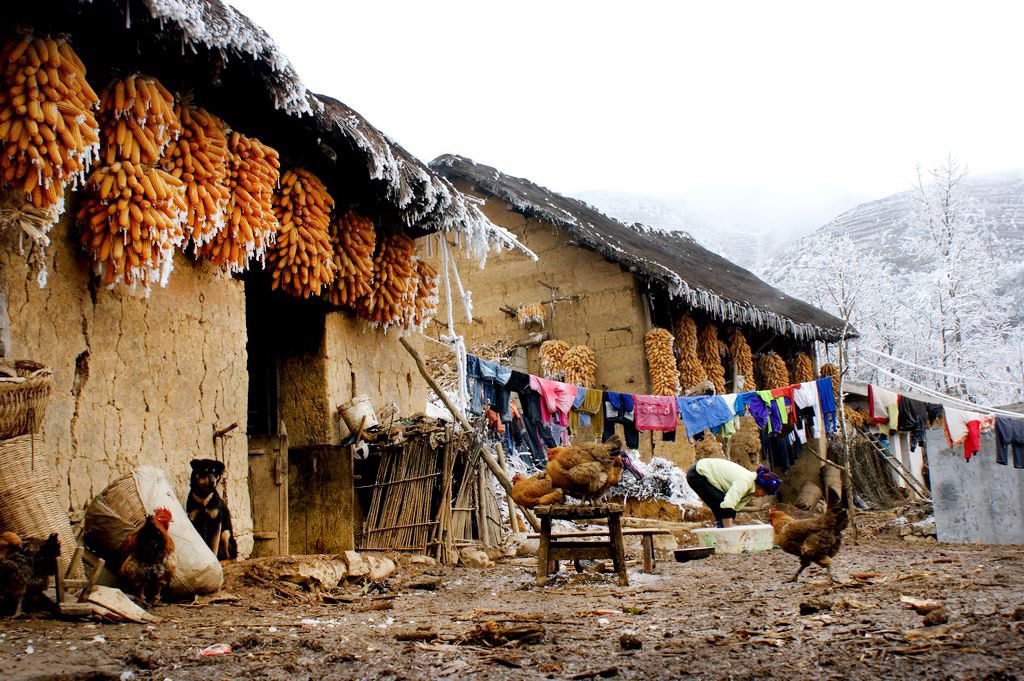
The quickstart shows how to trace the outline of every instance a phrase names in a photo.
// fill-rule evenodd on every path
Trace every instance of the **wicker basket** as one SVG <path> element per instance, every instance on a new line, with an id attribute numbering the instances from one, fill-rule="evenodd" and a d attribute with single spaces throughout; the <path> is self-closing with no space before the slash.
<path id="1" fill-rule="evenodd" d="M 42 364 L 29 360 L 0 361 L 0 440 L 18 437 L 31 433 L 38 432 L 44 418 L 52 384 L 52 371 Z M 7 375 L 16 372 L 16 377 Z"/>
<path id="2" fill-rule="evenodd" d="M 45 536 L 57 532 L 61 544 L 60 565 L 65 573 L 77 542 L 67 514 L 57 495 L 54 472 L 47 462 L 43 437 L 31 434 L 0 441 L 0 530 L 14 532 L 20 536 Z M 70 574 L 75 579 L 85 578 L 80 560 Z"/>

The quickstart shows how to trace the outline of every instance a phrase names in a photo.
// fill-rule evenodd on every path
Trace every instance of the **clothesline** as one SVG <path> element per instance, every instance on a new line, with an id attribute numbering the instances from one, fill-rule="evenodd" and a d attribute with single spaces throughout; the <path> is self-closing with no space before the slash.
<path id="1" fill-rule="evenodd" d="M 946 372 L 922 366 L 904 359 L 899 358 L 868 348 L 858 348 L 858 350 L 863 350 L 884 358 L 891 360 L 922 370 L 935 374 L 951 378 L 964 380 L 972 382 L 977 382 L 1013 386 L 1024 390 L 1024 386 L 1021 382 L 1005 381 L 994 379 L 984 379 Z"/>
<path id="2" fill-rule="evenodd" d="M 945 406 L 947 403 L 953 407 L 978 412 L 1015 418 L 1024 418 L 1024 414 L 1003 410 L 989 406 L 976 404 L 938 392 L 895 374 L 867 360 L 862 360 L 866 364 L 899 381 L 923 393 L 935 398 Z"/>

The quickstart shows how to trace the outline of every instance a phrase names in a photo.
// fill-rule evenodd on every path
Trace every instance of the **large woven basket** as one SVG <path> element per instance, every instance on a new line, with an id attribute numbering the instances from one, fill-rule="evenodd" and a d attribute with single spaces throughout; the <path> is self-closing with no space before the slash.
<path id="1" fill-rule="evenodd" d="M 52 371 L 41 363 L 28 360 L 15 360 L 13 361 L 0 361 L 0 440 L 17 437 L 39 431 L 44 418 L 52 384 Z"/>
<path id="2" fill-rule="evenodd" d="M 61 545 L 60 564 L 62 570 L 66 572 L 77 542 L 65 506 L 59 500 L 55 483 L 56 475 L 47 462 L 43 438 L 39 435 L 30 434 L 0 441 L 0 531 L 12 531 L 22 537 L 37 536 L 45 537 L 57 532 Z M 70 575 L 78 580 L 84 578 L 81 561 L 77 561 Z"/>

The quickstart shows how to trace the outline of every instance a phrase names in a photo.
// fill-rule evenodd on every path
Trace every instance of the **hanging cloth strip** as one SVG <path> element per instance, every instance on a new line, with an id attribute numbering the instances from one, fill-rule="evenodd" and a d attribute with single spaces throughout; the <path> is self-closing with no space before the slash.
<path id="1" fill-rule="evenodd" d="M 964 457 L 968 462 L 979 451 L 980 443 L 981 413 L 961 410 L 945 406 L 943 422 L 945 435 L 950 449 L 962 443 L 964 447 Z"/>
<path id="2" fill-rule="evenodd" d="M 898 430 L 898 407 L 899 395 L 892 391 L 869 384 L 868 389 L 869 416 L 872 423 L 877 424 L 891 432 Z"/>
<path id="3" fill-rule="evenodd" d="M 823 423 L 822 412 L 819 400 L 818 384 L 814 381 L 798 384 L 792 395 L 794 403 L 798 409 L 813 408 L 813 424 L 811 437 L 819 437 L 823 430 Z"/>
<path id="4" fill-rule="evenodd" d="M 728 406 L 725 400 L 715 394 L 708 396 L 680 397 L 676 398 L 678 410 L 688 437 L 691 441 L 696 436 L 708 429 L 713 431 L 734 419 L 735 413 Z"/>
<path id="5" fill-rule="evenodd" d="M 1004 465 L 1008 464 L 1008 452 L 1012 450 L 1014 468 L 1024 468 L 1024 419 L 999 416 L 995 416 L 996 449 L 996 462 Z"/>
<path id="6" fill-rule="evenodd" d="M 635 407 L 635 425 L 638 431 L 675 431 L 679 418 L 676 398 L 671 396 L 633 395 Z"/>
<path id="7" fill-rule="evenodd" d="M 604 409 L 605 413 L 604 424 L 602 431 L 602 440 L 606 441 L 614 432 L 614 426 L 620 423 L 623 427 L 624 438 L 628 448 L 636 450 L 639 446 L 639 433 L 635 427 L 634 416 L 634 404 L 632 395 L 607 391 L 604 394 Z"/>
<path id="8" fill-rule="evenodd" d="M 594 388 L 588 388 L 582 403 L 579 405 L 578 409 L 581 427 L 589 424 L 595 437 L 603 433 L 604 425 L 604 391 Z"/>
<path id="9" fill-rule="evenodd" d="M 837 431 L 838 426 L 837 419 L 837 407 L 836 403 L 832 377 L 823 377 L 816 381 L 818 388 L 818 396 L 821 407 L 822 417 L 827 432 L 833 433 Z"/>

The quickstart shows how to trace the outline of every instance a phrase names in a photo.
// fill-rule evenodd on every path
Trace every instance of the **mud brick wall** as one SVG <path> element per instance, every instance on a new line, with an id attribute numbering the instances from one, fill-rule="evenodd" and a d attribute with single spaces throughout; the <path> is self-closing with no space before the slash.
<path id="1" fill-rule="evenodd" d="M 7 296 L 14 357 L 35 359 L 53 368 L 54 384 L 43 428 L 47 459 L 57 472 L 58 495 L 74 515 L 114 479 L 145 463 L 164 469 L 180 500 L 187 498 L 190 458 L 213 456 L 212 431 L 236 421 L 241 425 L 226 442 L 227 496 L 242 553 L 251 550 L 251 514 L 247 482 L 246 418 L 247 414 L 246 327 L 243 283 L 226 277 L 178 252 L 167 289 L 155 288 L 149 297 L 117 290 L 97 289 L 90 281 L 86 261 L 77 248 L 77 233 L 68 217 L 75 211 L 71 206 L 54 230 L 47 256 L 49 275 L 47 287 L 40 289 L 19 252 L 15 229 L 0 233 L 0 291 Z"/>
<path id="2" fill-rule="evenodd" d="M 503 337 L 516 341 L 525 340 L 537 327 L 525 328 L 499 308 L 551 301 L 551 286 L 557 287 L 555 298 L 577 295 L 579 300 L 554 303 L 554 315 L 549 314 L 544 328 L 553 338 L 588 346 L 594 350 L 597 362 L 597 386 L 622 392 L 647 394 L 651 391 L 643 342 L 648 326 L 642 295 L 643 285 L 634 275 L 599 255 L 570 243 L 566 234 L 549 224 L 522 216 L 503 201 L 488 197 L 482 209 L 492 221 L 510 230 L 540 258 L 535 262 L 519 252 L 507 251 L 490 254 L 484 269 L 480 269 L 476 260 L 460 256 L 456 260 L 463 283 L 472 293 L 474 323 L 468 325 L 454 290 L 457 332 L 465 335 L 467 345 Z M 683 467 L 693 463 L 693 449 L 681 432 L 676 442 L 661 442 L 661 434 L 641 433 L 640 455 L 646 460 L 654 452 Z M 528 350 L 529 371 L 540 376 L 541 372 L 537 346 Z M 447 320 L 443 289 L 437 320 Z M 460 190 L 473 194 L 473 188 L 465 183 L 456 183 Z M 432 324 L 427 331 L 434 335 L 442 328 Z M 434 343 L 427 350 L 434 352 Z"/>

